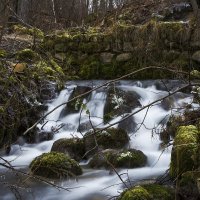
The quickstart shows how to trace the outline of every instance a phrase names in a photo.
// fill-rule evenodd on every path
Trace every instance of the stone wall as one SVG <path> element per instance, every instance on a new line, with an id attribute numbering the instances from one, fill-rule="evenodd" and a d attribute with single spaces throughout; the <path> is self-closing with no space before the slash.
<path id="1" fill-rule="evenodd" d="M 65 72 L 71 76 L 75 76 L 82 79 L 109 79 L 121 76 L 143 67 L 154 66 L 159 66 L 176 70 L 187 70 L 188 68 L 189 58 L 188 51 L 195 53 L 193 59 L 198 62 L 199 57 L 198 50 L 200 49 L 200 45 L 193 38 L 192 46 L 188 45 L 190 42 L 190 38 L 191 22 L 163 22 L 151 21 L 143 25 L 128 25 L 118 24 L 104 31 L 103 31 L 98 28 L 92 28 L 85 30 L 78 29 L 65 31 L 49 35 L 44 40 L 44 48 L 48 50 L 58 61 L 63 68 Z M 174 78 L 173 74 L 163 71 L 150 70 L 143 72 L 132 78 L 141 79 L 154 78 Z"/>

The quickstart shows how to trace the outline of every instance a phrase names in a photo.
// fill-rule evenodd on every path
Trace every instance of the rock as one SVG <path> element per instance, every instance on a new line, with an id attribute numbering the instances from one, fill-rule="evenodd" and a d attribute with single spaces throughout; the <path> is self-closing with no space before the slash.
<path id="1" fill-rule="evenodd" d="M 23 73 L 27 66 L 27 64 L 25 63 L 15 63 L 17 64 L 13 63 L 12 64 L 13 72 L 18 73 Z"/>
<path id="2" fill-rule="evenodd" d="M 192 56 L 192 60 L 196 61 L 196 62 L 200 63 L 200 51 L 196 51 Z"/>
<path id="3" fill-rule="evenodd" d="M 135 92 L 127 92 L 117 88 L 110 88 L 108 91 L 107 97 L 106 99 L 106 103 L 104 107 L 104 121 L 105 123 L 113 119 L 117 116 L 120 116 L 124 114 L 129 113 L 135 108 L 141 106 L 140 102 L 139 101 L 140 96 Z"/>
<path id="4" fill-rule="evenodd" d="M 54 142 L 52 147 L 51 151 L 64 153 L 66 154 L 77 161 L 79 161 L 84 158 L 83 157 L 86 152 L 85 149 L 84 141 L 82 139 L 76 138 L 72 138 L 68 139 L 60 139 Z"/>
<path id="5" fill-rule="evenodd" d="M 132 58 L 132 54 L 130 53 L 121 53 L 123 54 L 119 54 L 116 58 L 116 61 L 119 62 L 124 62 L 130 60 Z"/>
<path id="6" fill-rule="evenodd" d="M 79 132 L 84 132 L 90 130 L 88 129 L 92 129 L 92 126 L 90 122 L 88 121 L 86 122 L 84 122 L 80 124 L 77 130 Z M 92 123 L 93 125 L 95 124 L 93 123 Z"/>
<path id="7" fill-rule="evenodd" d="M 52 152 L 48 153 L 45 153 L 35 158 L 31 163 L 29 167 L 33 175 L 41 176 L 46 178 L 55 179 L 66 178 L 75 176 L 80 175 L 82 174 L 82 170 L 78 163 L 74 160 L 69 158 L 69 157 L 62 153 Z"/>
<path id="8" fill-rule="evenodd" d="M 80 112 L 79 111 L 83 102 L 84 98 L 89 98 L 90 94 L 88 94 L 75 100 L 71 102 L 67 103 L 66 107 L 63 109 L 60 115 L 60 117 L 63 117 L 67 115 L 68 114 Z M 70 97 L 69 96 L 69 101 L 76 97 L 85 93 L 91 90 L 91 88 L 86 86 L 77 86 L 73 91 Z"/>
<path id="9" fill-rule="evenodd" d="M 179 176 L 180 177 L 182 173 L 193 170 L 197 168 L 199 163 L 198 146 L 199 145 L 198 140 L 200 135 L 198 129 L 194 125 L 190 125 L 188 126 L 180 126 L 177 131 L 176 136 L 174 140 L 174 144 L 171 155 L 170 172 L 170 176 L 175 178 L 175 177 Z"/>
<path id="10" fill-rule="evenodd" d="M 52 140 L 54 136 L 54 132 L 50 131 L 43 131 L 39 132 L 36 140 L 38 141 L 36 142 L 40 142 Z"/>
<path id="11" fill-rule="evenodd" d="M 119 123 L 118 128 L 124 129 L 125 130 L 129 133 L 133 133 L 135 130 L 137 126 L 136 122 L 134 121 L 134 117 L 129 117 L 129 118 Z"/>
<path id="12" fill-rule="evenodd" d="M 139 186 L 135 186 L 130 189 L 127 190 L 122 193 L 118 200 L 170 200 L 174 199 L 174 190 L 168 187 L 156 184 L 144 184 L 146 185 Z"/>
<path id="13" fill-rule="evenodd" d="M 90 155 L 95 153 L 97 150 L 95 141 L 95 137 L 98 144 L 99 148 L 107 149 L 112 148 L 116 149 L 118 148 L 122 148 L 128 143 L 129 139 L 127 132 L 122 129 L 116 128 L 111 128 L 103 131 L 101 131 L 97 129 L 97 133 L 95 133 L 92 131 L 89 132 L 85 134 L 84 139 L 86 150 L 86 152 L 90 151 Z M 93 150 L 93 151 L 90 150 L 94 149 Z"/>
<path id="14" fill-rule="evenodd" d="M 89 166 L 93 168 L 106 167 L 106 168 L 111 166 L 108 164 L 110 163 L 116 168 L 134 168 L 141 167 L 145 166 L 147 162 L 147 158 L 142 151 L 137 150 L 133 149 L 126 150 L 122 151 L 119 151 L 111 149 L 107 149 L 107 150 L 102 151 L 102 153 L 98 153 L 90 160 L 89 165 Z"/>
<path id="15" fill-rule="evenodd" d="M 145 154 L 142 151 L 133 149 L 129 149 L 124 151 L 119 154 L 118 155 L 116 162 L 116 167 L 131 168 L 141 167 L 145 166 L 147 162 L 147 158 Z"/>
<path id="16" fill-rule="evenodd" d="M 52 82 L 46 82 L 41 86 L 40 91 L 40 95 L 39 93 L 40 97 L 40 101 L 46 101 L 54 99 L 56 96 L 56 91 L 57 93 L 56 89 L 56 85 L 51 83 Z"/>
<path id="17" fill-rule="evenodd" d="M 114 54 L 112 53 L 101 53 L 100 58 L 103 63 L 111 63 L 114 56 Z"/>
<path id="18" fill-rule="evenodd" d="M 94 168 L 99 168 L 106 167 L 104 168 L 109 168 L 112 166 L 109 166 L 108 162 L 112 164 L 113 164 L 116 159 L 117 155 L 119 152 L 117 150 L 111 149 L 107 149 L 105 150 L 104 150 L 100 153 L 95 154 L 89 162 L 89 167 Z"/>
<path id="19" fill-rule="evenodd" d="M 119 199 L 120 200 L 152 200 L 150 195 L 147 190 L 140 186 L 137 186 L 124 192 L 122 194 Z"/>

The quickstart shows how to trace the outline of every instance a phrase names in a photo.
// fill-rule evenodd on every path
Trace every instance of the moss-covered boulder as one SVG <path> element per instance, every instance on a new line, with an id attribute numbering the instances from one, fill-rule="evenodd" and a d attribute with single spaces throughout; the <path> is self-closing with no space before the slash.
<path id="1" fill-rule="evenodd" d="M 170 168 L 170 173 L 171 177 L 175 177 L 179 176 L 184 172 L 193 170 L 197 168 L 199 164 L 199 152 L 198 154 L 199 148 L 199 134 L 198 128 L 192 125 L 188 125 L 190 126 L 180 126 L 176 134 L 176 136 L 174 140 L 174 145 L 172 150 Z"/>
<path id="2" fill-rule="evenodd" d="M 150 195 L 147 190 L 140 186 L 137 186 L 133 188 L 122 193 L 121 198 L 120 196 L 119 200 L 152 200 L 151 196 Z"/>
<path id="3" fill-rule="evenodd" d="M 90 160 L 89 165 L 89 166 L 93 168 L 106 167 L 106 168 L 110 166 L 110 164 L 117 168 L 119 167 L 124 168 L 133 168 L 145 166 L 147 162 L 147 158 L 142 151 L 138 150 L 132 149 L 121 151 L 119 151 L 111 149 L 107 149 L 107 150 L 102 151 L 102 153 L 94 155 L 94 157 Z"/>
<path id="4" fill-rule="evenodd" d="M 77 161 L 79 161 L 84 158 L 83 157 L 85 153 L 85 147 L 83 139 L 75 138 L 72 138 L 68 139 L 60 139 L 54 142 L 52 147 L 51 151 L 64 153 L 68 155 L 72 158 L 76 160 Z"/>
<path id="5" fill-rule="evenodd" d="M 86 151 L 90 151 L 91 155 L 95 153 L 97 149 L 96 142 L 97 142 L 99 148 L 105 149 L 114 148 L 112 149 L 123 148 L 127 143 L 128 145 L 129 137 L 126 131 L 122 129 L 118 128 L 110 128 L 108 129 L 103 131 L 99 130 L 87 132 L 84 137 L 85 147 L 86 147 Z"/>
<path id="6" fill-rule="evenodd" d="M 174 192 L 171 188 L 156 184 L 145 184 L 147 185 L 137 186 L 136 186 L 130 189 L 123 192 L 119 198 L 119 200 L 173 200 L 174 198 Z"/>
<path id="7" fill-rule="evenodd" d="M 55 179 L 71 177 L 75 176 L 80 175 L 82 174 L 82 170 L 78 163 L 74 160 L 65 155 L 66 154 L 54 152 L 49 152 L 51 153 L 45 153 L 40 156 L 36 157 L 31 163 L 29 167 L 34 176 L 35 175 L 41 176 L 47 178 Z"/>
<path id="8" fill-rule="evenodd" d="M 123 114 L 131 112 L 131 110 L 141 105 L 139 101 L 140 96 L 135 92 L 126 92 L 120 89 L 113 87 L 111 87 L 108 91 L 106 102 L 104 109 L 104 122 L 107 122 L 113 119 L 117 116 L 123 115 Z"/>

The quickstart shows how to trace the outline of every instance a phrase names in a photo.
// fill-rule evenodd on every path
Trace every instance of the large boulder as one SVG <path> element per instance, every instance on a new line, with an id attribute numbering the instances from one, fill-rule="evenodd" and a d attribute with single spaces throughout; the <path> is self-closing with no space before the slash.
<path id="1" fill-rule="evenodd" d="M 117 116 L 120 116 L 126 113 L 130 113 L 132 110 L 133 109 L 139 106 L 141 106 L 140 101 L 139 102 L 140 96 L 135 92 L 127 92 L 117 88 L 110 88 L 107 95 L 106 102 L 104 109 L 104 122 L 107 122 L 113 119 Z"/>
<path id="2" fill-rule="evenodd" d="M 128 145 L 129 137 L 126 131 L 122 129 L 116 128 L 110 128 L 108 129 L 103 131 L 99 130 L 87 132 L 84 137 L 85 146 L 86 148 L 86 152 L 90 152 L 90 154 L 94 154 L 97 150 L 97 146 L 96 143 L 98 144 L 98 148 L 107 149 L 112 148 L 116 149 L 119 148 L 123 148 L 127 143 Z"/>
<path id="3" fill-rule="evenodd" d="M 58 152 L 60 152 L 66 154 L 77 161 L 79 161 L 84 158 L 83 157 L 85 153 L 85 147 L 83 139 L 77 138 L 71 138 L 67 139 L 63 138 L 64 139 L 60 139 L 54 142 L 52 147 L 51 151 Z"/>
<path id="4" fill-rule="evenodd" d="M 54 152 L 49 152 L 51 153 L 45 153 L 35 158 L 31 163 L 29 167 L 33 175 L 36 175 L 41 176 L 46 178 L 55 179 L 66 178 L 75 176 L 80 175 L 82 174 L 82 170 L 78 163 L 74 160 L 65 155 L 66 154 Z"/>
<path id="5" fill-rule="evenodd" d="M 199 140 L 198 142 L 200 135 L 198 129 L 194 125 L 190 125 L 188 126 L 181 126 L 179 127 L 174 140 L 174 144 L 171 155 L 170 172 L 171 177 L 176 177 L 181 175 L 182 173 L 193 170 L 197 168 L 199 164 Z"/>
<path id="6" fill-rule="evenodd" d="M 147 162 L 147 158 L 142 151 L 138 150 L 132 149 L 121 151 L 119 151 L 111 149 L 108 149 L 103 151 L 99 154 L 98 152 L 91 160 L 90 159 L 89 166 L 93 168 L 106 167 L 110 167 L 110 163 L 111 165 L 117 168 L 134 168 L 141 167 L 145 166 Z"/>

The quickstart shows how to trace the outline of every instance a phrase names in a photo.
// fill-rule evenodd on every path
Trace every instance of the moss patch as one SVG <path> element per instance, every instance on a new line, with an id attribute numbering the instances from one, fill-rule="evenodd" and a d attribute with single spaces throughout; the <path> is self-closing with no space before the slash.
<path id="1" fill-rule="evenodd" d="M 57 179 L 62 178 L 71 177 L 82 174 L 82 171 L 80 167 L 76 161 L 72 159 L 69 158 L 69 157 L 62 153 L 52 152 L 48 153 L 45 153 L 40 156 L 36 157 L 31 163 L 29 167 L 30 167 L 31 172 L 35 175 L 36 175 L 48 178 Z"/>
<path id="2" fill-rule="evenodd" d="M 199 137 L 199 133 L 198 129 L 194 126 L 192 125 L 188 125 L 190 126 L 183 126 L 179 127 L 178 131 L 177 131 L 175 139 L 171 157 L 170 170 L 170 174 L 172 177 L 176 177 L 187 171 L 193 170 L 197 168 L 198 164 L 198 156 L 199 158 L 198 151 L 198 145 L 199 145 L 198 141 Z"/>

